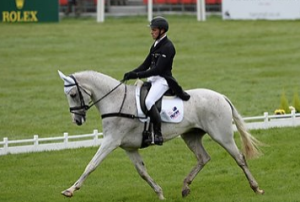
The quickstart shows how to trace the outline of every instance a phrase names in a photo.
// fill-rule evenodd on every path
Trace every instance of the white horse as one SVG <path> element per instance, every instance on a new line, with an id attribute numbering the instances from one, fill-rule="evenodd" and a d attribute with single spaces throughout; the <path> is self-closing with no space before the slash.
<path id="1" fill-rule="evenodd" d="M 94 105 L 102 116 L 103 135 L 103 139 L 100 147 L 78 180 L 69 188 L 61 193 L 65 196 L 72 197 L 75 191 L 80 189 L 86 179 L 112 151 L 119 147 L 125 150 L 135 167 L 140 176 L 150 185 L 161 200 L 165 199 L 163 193 L 162 189 L 148 174 L 139 152 L 141 146 L 142 138 L 143 124 L 136 118 L 137 112 L 135 94 L 135 86 L 131 85 L 127 85 L 115 79 L 103 74 L 93 71 L 89 71 L 77 72 L 70 76 L 66 76 L 59 71 L 59 75 L 64 81 L 64 89 L 70 108 L 72 114 L 73 120 L 77 125 L 81 125 L 85 120 L 86 113 L 89 108 Z M 193 89 L 187 91 L 191 96 L 189 101 L 184 102 L 184 118 L 182 122 L 178 123 L 163 123 L 162 128 L 163 138 L 165 142 L 179 136 L 180 135 L 189 148 L 195 155 L 197 163 L 183 181 L 182 196 L 185 197 L 191 192 L 189 186 L 196 176 L 210 159 L 210 157 L 202 145 L 202 138 L 207 133 L 211 138 L 222 146 L 234 159 L 243 171 L 251 187 L 255 193 L 261 194 L 265 193 L 259 187 L 247 166 L 244 156 L 249 157 L 254 157 L 259 155 L 258 142 L 246 129 L 243 120 L 230 100 L 223 95 L 208 89 Z M 243 153 L 240 152 L 233 138 L 232 119 L 234 121 L 241 136 L 243 147 Z M 87 106 L 86 103 L 93 103 Z"/>

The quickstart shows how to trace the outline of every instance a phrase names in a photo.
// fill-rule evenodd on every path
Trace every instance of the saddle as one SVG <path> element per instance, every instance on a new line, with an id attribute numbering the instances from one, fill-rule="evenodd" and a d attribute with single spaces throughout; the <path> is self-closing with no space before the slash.
<path id="1" fill-rule="evenodd" d="M 169 90 L 165 92 L 165 93 L 155 104 L 157 108 L 161 115 L 162 121 L 167 122 L 179 122 L 182 120 L 183 112 L 182 99 L 181 101 L 178 97 L 177 99 L 175 95 L 171 90 Z M 145 100 L 148 94 L 151 87 L 151 83 L 149 82 L 145 82 L 137 86 L 136 92 L 137 106 L 139 112 L 144 114 L 147 118 L 143 120 L 144 124 L 144 129 L 142 135 L 143 136 L 142 141 L 141 148 L 145 148 L 149 146 L 154 144 L 154 142 L 152 130 L 152 124 L 147 116 L 148 111 L 145 104 Z M 173 120 L 171 119 L 175 119 L 175 121 Z M 141 114 L 138 115 L 142 116 Z"/>
<path id="2" fill-rule="evenodd" d="M 145 115 L 148 111 L 145 104 L 145 100 L 148 94 L 151 87 L 151 83 L 149 82 L 144 82 L 141 87 L 140 90 L 140 105 L 141 109 Z M 175 95 L 169 88 L 169 90 L 164 93 L 164 94 L 155 104 L 159 112 L 161 112 L 162 108 L 162 100 L 163 96 L 175 96 Z"/>

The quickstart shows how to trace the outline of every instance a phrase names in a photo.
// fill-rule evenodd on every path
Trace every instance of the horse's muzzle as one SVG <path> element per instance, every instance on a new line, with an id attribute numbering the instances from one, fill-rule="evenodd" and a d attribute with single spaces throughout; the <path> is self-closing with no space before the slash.
<path id="1" fill-rule="evenodd" d="M 74 113 L 72 117 L 73 119 L 74 124 L 75 123 L 79 126 L 81 126 L 86 120 L 86 119 L 85 115 L 74 115 Z"/>
<path id="2" fill-rule="evenodd" d="M 75 120 L 76 124 L 80 126 L 80 124 L 81 126 L 83 122 L 78 120 Z"/>

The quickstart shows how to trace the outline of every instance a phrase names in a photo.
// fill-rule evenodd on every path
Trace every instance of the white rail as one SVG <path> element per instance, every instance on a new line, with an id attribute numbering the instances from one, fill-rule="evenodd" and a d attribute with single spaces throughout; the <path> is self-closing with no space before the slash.
<path id="1" fill-rule="evenodd" d="M 276 115 L 269 115 L 266 111 L 263 116 L 260 116 L 243 118 L 246 123 L 247 127 L 249 130 L 258 129 L 267 129 L 272 128 L 287 127 L 291 127 L 300 126 L 300 113 L 295 113 L 294 109 L 291 113 L 292 114 Z M 234 126 L 234 130 L 236 130 L 235 124 Z M 257 121 L 257 120 L 261 120 L 262 121 Z"/>
<path id="2" fill-rule="evenodd" d="M 101 144 L 103 133 L 99 133 L 98 130 L 94 130 L 92 134 L 75 135 L 69 136 L 69 133 L 64 133 L 63 136 L 59 137 L 39 138 L 38 135 L 34 135 L 33 139 L 13 140 L 9 140 L 6 136 L 0 144 L 0 155 L 12 154 L 32 152 L 36 152 L 56 150 L 85 147 L 98 146 Z M 244 118 L 244 119 L 249 130 L 256 129 L 265 129 L 279 127 L 291 127 L 300 126 L 300 113 L 296 113 L 293 110 L 291 114 L 279 115 L 269 115 L 266 111 L 263 116 L 250 117 Z M 236 132 L 236 127 L 233 123 L 233 128 Z"/>
<path id="3" fill-rule="evenodd" d="M 33 135 L 33 139 L 15 140 L 9 140 L 5 137 L 1 143 L 0 141 L 0 155 L 12 154 L 32 152 L 36 152 L 56 150 L 85 147 L 100 146 L 103 134 L 98 132 L 98 130 L 94 130 L 92 134 L 75 135 L 69 136 L 69 133 L 64 133 L 63 136 L 59 137 L 39 138 L 38 135 Z M 25 144 L 29 142 L 31 144 Z"/>

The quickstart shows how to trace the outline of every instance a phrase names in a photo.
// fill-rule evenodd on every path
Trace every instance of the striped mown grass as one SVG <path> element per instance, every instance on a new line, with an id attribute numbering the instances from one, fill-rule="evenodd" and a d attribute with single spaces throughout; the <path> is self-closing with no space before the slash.
<path id="1" fill-rule="evenodd" d="M 256 195 L 251 189 L 242 171 L 224 149 L 207 137 L 204 140 L 204 145 L 211 157 L 211 160 L 198 175 L 192 183 L 190 195 L 186 199 L 181 199 L 181 188 L 184 177 L 188 174 L 196 162 L 195 158 L 180 138 L 172 140 L 161 147 L 152 147 L 141 151 L 148 172 L 163 189 L 167 201 L 183 201 L 196 202 L 203 201 L 226 202 L 238 201 L 269 202 L 292 202 L 299 201 L 299 179 L 300 174 L 298 157 L 300 153 L 298 146 L 300 139 L 298 128 L 288 128 L 252 131 L 251 133 L 269 146 L 262 148 L 264 153 L 262 157 L 248 161 L 248 166 L 260 185 L 265 191 L 265 195 Z M 89 177 L 81 189 L 75 193 L 74 197 L 69 200 L 59 193 L 67 188 L 78 179 L 87 164 L 98 148 L 90 148 L 38 153 L 1 156 L 0 177 L 0 201 L 11 202 L 19 201 L 38 202 L 54 201 L 59 202 L 69 201 L 76 202 L 103 202 L 107 201 L 116 202 L 135 202 L 143 201 L 148 202 L 159 201 L 156 195 L 146 182 L 141 179 L 125 153 L 120 149 L 115 150 Z M 239 142 L 239 138 L 236 134 L 236 141 Z"/>
<path id="2" fill-rule="evenodd" d="M 92 69 L 112 76 L 118 79 L 122 79 L 123 73 L 139 65 L 145 57 L 152 42 L 145 17 L 129 17 L 127 18 L 108 18 L 104 24 L 97 24 L 94 19 L 65 19 L 56 24 L 0 24 L 0 127 L 0 139 L 7 136 L 11 139 L 30 138 L 36 133 L 42 137 L 57 136 L 67 131 L 71 134 L 91 133 L 94 128 L 101 130 L 101 122 L 96 110 L 92 108 L 88 115 L 88 122 L 80 128 L 72 124 L 63 92 L 63 85 L 57 73 L 58 68 L 68 74 L 78 71 Z M 295 91 L 299 91 L 299 48 L 300 30 L 299 21 L 223 21 L 218 17 L 210 16 L 206 22 L 196 22 L 195 16 L 167 16 L 171 26 L 169 36 L 173 41 L 177 49 L 177 54 L 174 64 L 174 75 L 185 89 L 194 88 L 210 88 L 228 96 L 244 116 L 260 115 L 266 111 L 271 113 L 280 106 L 280 96 L 283 90 L 290 102 Z M 253 193 L 240 169 L 224 150 L 207 137 L 204 144 L 213 159 L 197 177 L 191 186 L 191 195 L 185 199 L 181 199 L 182 180 L 196 162 L 192 154 L 179 138 L 160 147 L 154 147 L 141 151 L 150 174 L 162 187 L 168 201 L 223 201 L 267 201 L 278 202 L 287 201 L 292 202 L 299 201 L 299 162 L 298 157 L 299 127 L 289 128 L 251 131 L 253 135 L 269 146 L 263 148 L 264 156 L 248 162 L 250 168 L 260 185 L 267 192 L 262 196 L 258 196 Z M 67 199 L 60 195 L 61 191 L 68 187 L 78 178 L 98 148 L 81 149 L 39 153 L 0 156 L 0 201 L 10 202 L 21 201 L 31 202 L 66 201 L 119 201 L 159 201 L 152 190 L 138 175 L 129 160 L 121 149 L 115 150 L 88 179 L 80 191 L 71 199 Z"/>
<path id="3" fill-rule="evenodd" d="M 1 113 L 0 120 L 1 127 L 0 138 L 8 137 L 13 139 L 31 137 L 35 134 L 45 137 L 61 135 L 64 131 L 73 134 L 89 133 L 96 129 L 102 130 L 96 109 L 89 111 L 87 124 L 82 127 L 74 127 L 70 121 L 66 100 L 64 99 L 62 83 L 57 73 L 58 69 L 68 74 L 78 71 L 92 69 L 107 74 L 121 80 L 124 73 L 139 65 L 146 55 L 152 42 L 145 17 L 143 17 L 109 18 L 102 24 L 95 23 L 95 19 L 64 19 L 60 23 L 30 24 L 0 24 L 0 70 L 0 94 L 1 102 L 0 109 Z M 194 16 L 167 16 L 170 24 L 170 31 L 168 36 L 172 39 L 177 49 L 177 55 L 174 62 L 174 75 L 185 89 L 196 88 L 210 88 L 228 96 L 244 116 L 254 116 L 261 115 L 266 111 L 272 114 L 280 105 L 280 95 L 284 89 L 291 105 L 294 92 L 299 90 L 299 60 L 300 56 L 299 47 L 300 30 L 299 21 L 223 21 L 218 17 L 210 16 L 206 22 L 197 22 Z"/>

